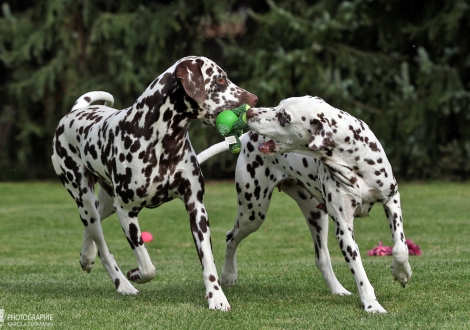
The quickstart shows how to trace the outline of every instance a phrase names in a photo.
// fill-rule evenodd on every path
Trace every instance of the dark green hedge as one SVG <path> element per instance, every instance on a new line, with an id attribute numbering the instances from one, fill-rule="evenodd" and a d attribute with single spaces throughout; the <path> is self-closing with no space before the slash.
<path id="1" fill-rule="evenodd" d="M 52 135 L 59 119 L 68 111 L 79 96 L 91 90 L 106 90 L 114 95 L 117 109 L 129 106 L 155 77 L 181 57 L 188 55 L 203 55 L 211 58 L 227 70 L 232 81 L 258 95 L 259 105 L 270 106 L 289 96 L 316 95 L 366 121 L 383 143 L 398 177 L 411 180 L 432 179 L 468 179 L 470 175 L 470 43 L 470 9 L 467 1 L 398 1 L 394 0 L 314 1 L 299 0 L 255 1 L 206 0 L 202 1 L 47 1 L 22 1 L 1 7 L 3 15 L 0 22 L 0 179 L 7 180 L 53 177 L 49 158 Z M 227 153 L 209 162 L 204 168 L 206 178 L 232 177 L 236 158 Z M 213 128 L 194 123 L 191 128 L 192 144 L 199 151 L 221 140 Z"/>

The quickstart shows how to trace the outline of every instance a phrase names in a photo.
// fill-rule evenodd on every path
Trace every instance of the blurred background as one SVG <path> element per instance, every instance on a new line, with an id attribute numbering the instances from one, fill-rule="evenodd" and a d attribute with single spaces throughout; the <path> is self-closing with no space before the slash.
<path id="1" fill-rule="evenodd" d="M 181 57 L 200 54 L 212 59 L 228 72 L 230 80 L 258 96 L 258 106 L 276 106 L 282 99 L 293 96 L 315 95 L 365 121 L 381 141 L 393 166 L 396 177 L 402 180 L 466 180 L 470 174 L 470 3 L 464 0 L 428 1 L 393 0 L 314 1 L 300 0 L 197 0 L 151 1 L 121 0 L 22 0 L 1 3 L 0 22 L 0 180 L 6 181 L 56 178 L 50 160 L 52 136 L 60 118 L 69 111 L 77 98 L 88 91 L 103 90 L 113 94 L 117 110 L 130 106 L 154 79 Z M 202 169 L 206 179 L 232 179 L 237 157 L 227 152 L 207 162 Z M 222 139 L 213 128 L 194 120 L 190 132 L 193 147 L 199 152 Z"/>

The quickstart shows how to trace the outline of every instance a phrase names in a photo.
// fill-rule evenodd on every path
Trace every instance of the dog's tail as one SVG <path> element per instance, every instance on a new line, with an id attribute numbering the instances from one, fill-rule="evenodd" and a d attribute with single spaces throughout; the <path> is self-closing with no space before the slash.
<path id="1" fill-rule="evenodd" d="M 198 154 L 197 157 L 199 164 L 201 164 L 207 160 L 208 159 L 222 152 L 229 150 L 229 147 L 225 141 L 223 141 L 211 146 Z"/>
<path id="2" fill-rule="evenodd" d="M 198 161 L 200 165 L 208 159 L 222 152 L 230 150 L 228 144 L 224 141 L 216 144 L 199 153 L 197 156 Z M 244 136 L 248 133 L 246 133 L 240 136 L 241 141 Z"/>
<path id="3" fill-rule="evenodd" d="M 89 106 L 92 103 L 98 101 L 105 101 L 105 105 L 110 106 L 112 106 L 114 102 L 114 99 L 112 95 L 106 92 L 102 91 L 92 91 L 94 92 L 89 92 L 81 96 L 75 103 L 71 111 Z"/>

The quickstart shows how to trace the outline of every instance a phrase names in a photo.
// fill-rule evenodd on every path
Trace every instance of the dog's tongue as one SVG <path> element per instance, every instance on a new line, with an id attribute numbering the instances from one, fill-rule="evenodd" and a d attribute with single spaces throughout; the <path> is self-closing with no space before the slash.
<path id="1" fill-rule="evenodd" d="M 262 153 L 267 154 L 271 154 L 275 152 L 275 143 L 273 140 L 269 140 L 269 141 L 261 143 L 258 147 L 259 151 Z"/>

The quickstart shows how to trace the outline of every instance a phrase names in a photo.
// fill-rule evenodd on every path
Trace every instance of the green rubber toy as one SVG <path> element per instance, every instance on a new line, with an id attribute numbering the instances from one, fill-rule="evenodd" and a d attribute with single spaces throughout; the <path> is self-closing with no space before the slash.
<path id="1" fill-rule="evenodd" d="M 225 139 L 229 145 L 229 148 L 232 153 L 239 153 L 241 149 L 241 143 L 239 137 L 243 132 L 244 129 L 248 129 L 247 123 L 246 112 L 251 106 L 244 104 L 237 108 L 223 111 L 217 116 L 216 121 L 216 128 L 219 133 L 220 134 L 225 137 Z"/>

